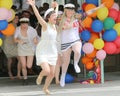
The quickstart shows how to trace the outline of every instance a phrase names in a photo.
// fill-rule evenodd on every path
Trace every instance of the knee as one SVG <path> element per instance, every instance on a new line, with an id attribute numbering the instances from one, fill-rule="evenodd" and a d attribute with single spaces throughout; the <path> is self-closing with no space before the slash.
<path id="1" fill-rule="evenodd" d="M 26 64 L 22 64 L 22 69 L 26 69 Z"/>
<path id="2" fill-rule="evenodd" d="M 45 69 L 44 71 L 46 75 L 49 75 L 50 74 L 50 70 L 49 69 Z"/>
<path id="3" fill-rule="evenodd" d="M 55 77 L 55 73 L 54 72 L 50 72 L 49 76 L 50 75 L 53 79 Z"/>
<path id="4" fill-rule="evenodd" d="M 27 65 L 27 68 L 30 69 L 33 67 L 31 65 Z"/>
<path id="5" fill-rule="evenodd" d="M 79 51 L 75 51 L 74 54 L 78 56 L 81 56 L 81 52 Z"/>

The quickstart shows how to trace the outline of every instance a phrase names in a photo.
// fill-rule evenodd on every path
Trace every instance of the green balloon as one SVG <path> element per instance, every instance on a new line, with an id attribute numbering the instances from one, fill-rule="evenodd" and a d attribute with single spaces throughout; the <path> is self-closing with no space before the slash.
<path id="1" fill-rule="evenodd" d="M 108 18 L 105 19 L 103 23 L 105 31 L 106 30 L 113 28 L 113 27 L 115 24 L 115 22 L 113 18 L 108 17 Z"/>
<path id="2" fill-rule="evenodd" d="M 89 71 L 89 73 L 87 75 L 89 78 L 93 76 L 94 72 L 95 71 Z"/>

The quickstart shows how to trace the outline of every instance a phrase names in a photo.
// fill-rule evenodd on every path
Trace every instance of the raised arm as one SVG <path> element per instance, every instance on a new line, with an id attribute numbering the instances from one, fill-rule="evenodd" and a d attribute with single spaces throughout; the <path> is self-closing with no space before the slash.
<path id="1" fill-rule="evenodd" d="M 35 5 L 35 0 L 27 0 L 27 4 L 30 4 L 32 6 L 34 13 L 38 20 L 38 21 L 44 30 L 45 29 L 47 28 L 47 23 L 46 22 L 39 13 Z"/>
<path id="2" fill-rule="evenodd" d="M 105 3 L 104 3 L 99 6 L 90 10 L 86 11 L 86 14 L 89 15 L 90 15 L 96 11 L 100 8 L 105 7 Z"/>
<path id="3" fill-rule="evenodd" d="M 58 16 L 58 4 L 55 0 L 53 3 L 52 1 L 52 8 L 56 9 L 55 10 L 56 15 Z"/>

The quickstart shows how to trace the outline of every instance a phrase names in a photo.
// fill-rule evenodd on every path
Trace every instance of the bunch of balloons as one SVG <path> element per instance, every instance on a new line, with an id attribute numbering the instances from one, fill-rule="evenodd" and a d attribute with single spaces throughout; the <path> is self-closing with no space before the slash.
<path id="1" fill-rule="evenodd" d="M 95 66 L 93 70 L 89 70 L 87 74 L 87 80 L 82 81 L 81 83 L 84 84 L 92 84 L 97 83 L 97 84 L 101 83 L 101 75 L 100 62 L 99 60 L 95 60 L 97 61 L 93 61 L 95 62 Z"/>
<path id="2" fill-rule="evenodd" d="M 82 39 L 84 43 L 82 49 L 85 55 L 84 56 L 82 59 L 82 63 L 85 64 L 87 70 L 91 70 L 95 66 L 94 59 L 103 60 L 106 58 L 106 54 L 116 54 L 120 53 L 120 14 L 119 5 L 112 0 L 101 0 L 101 4 L 105 3 L 105 6 L 100 8 L 96 11 L 94 12 L 90 15 L 86 17 L 83 21 L 83 25 L 85 30 L 84 30 L 80 33 L 81 39 Z M 94 8 L 98 7 L 99 3 L 98 0 L 86 0 L 86 2 L 82 4 L 82 10 L 85 12 Z"/>
<path id="3" fill-rule="evenodd" d="M 13 24 L 11 23 L 10 22 L 14 19 L 15 15 L 15 13 L 13 9 L 11 9 L 12 5 L 13 5 L 13 1 L 11 0 L 0 0 L 0 47 L 2 44 L 2 38 L 3 36 L 1 35 L 7 35 L 8 36 L 13 35 L 13 34 L 15 30 L 15 28 Z"/>

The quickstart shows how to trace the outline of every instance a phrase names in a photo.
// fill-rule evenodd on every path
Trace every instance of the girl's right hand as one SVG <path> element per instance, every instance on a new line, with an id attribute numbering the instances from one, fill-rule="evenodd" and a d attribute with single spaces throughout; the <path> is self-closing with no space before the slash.
<path id="1" fill-rule="evenodd" d="M 25 42 L 21 40 L 19 40 L 18 43 L 21 44 L 25 44 Z"/>

